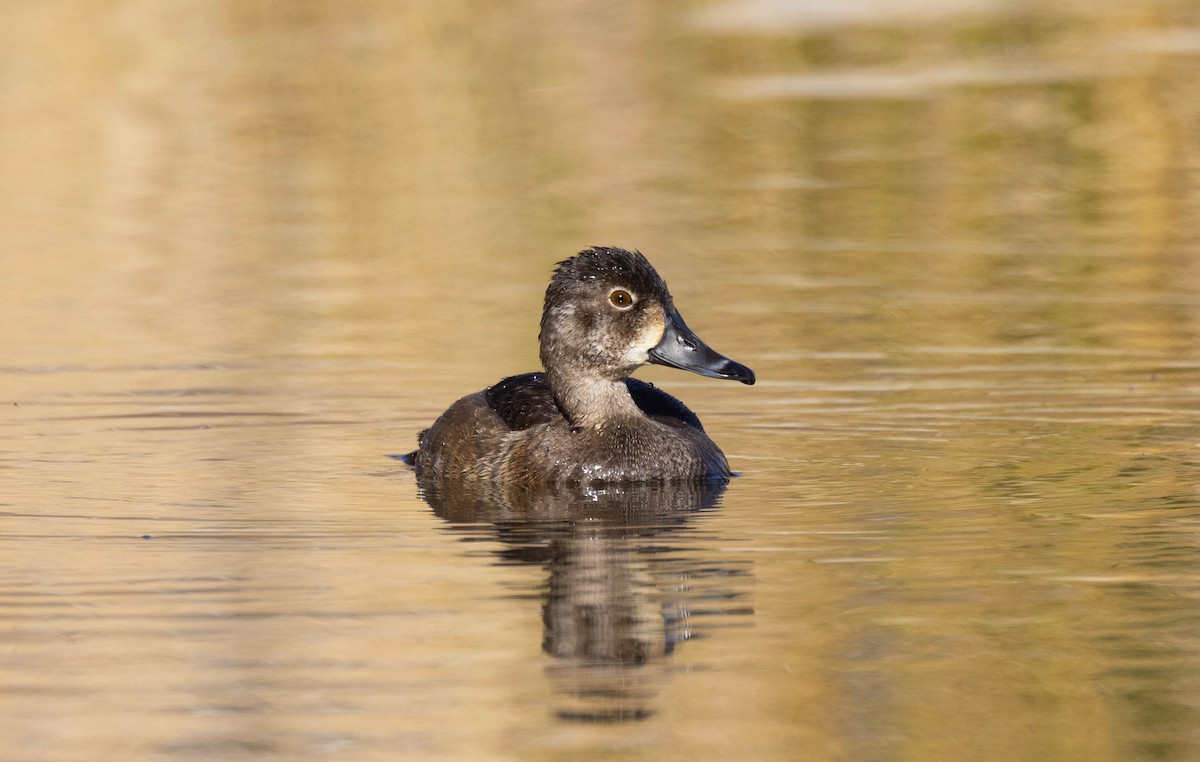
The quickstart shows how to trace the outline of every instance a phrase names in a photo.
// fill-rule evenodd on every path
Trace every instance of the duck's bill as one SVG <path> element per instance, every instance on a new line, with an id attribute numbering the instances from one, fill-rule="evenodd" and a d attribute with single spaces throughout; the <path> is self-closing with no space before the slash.
<path id="1" fill-rule="evenodd" d="M 755 384 L 755 375 L 751 369 L 724 356 L 711 349 L 687 326 L 677 311 L 673 310 L 667 315 L 664 334 L 659 344 L 649 351 L 649 362 L 693 372 L 703 376 L 736 380 L 749 385 Z"/>

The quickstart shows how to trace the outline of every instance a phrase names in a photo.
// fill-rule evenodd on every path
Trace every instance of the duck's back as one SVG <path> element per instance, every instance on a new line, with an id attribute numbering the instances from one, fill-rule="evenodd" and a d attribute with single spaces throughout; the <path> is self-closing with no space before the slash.
<path id="1" fill-rule="evenodd" d="M 496 412 L 511 430 L 520 431 L 536 425 L 565 421 L 565 417 L 555 400 L 544 373 L 536 372 L 507 377 L 483 392 L 487 405 Z M 629 378 L 624 381 L 634 401 L 644 414 L 654 419 L 675 424 L 681 423 L 703 432 L 703 428 L 697 416 L 678 399 L 648 383 L 634 378 Z"/>
<path id="2" fill-rule="evenodd" d="M 511 431 L 522 431 L 537 425 L 552 424 L 566 420 L 555 400 L 544 373 L 537 372 L 511 376 L 486 389 L 482 392 L 486 405 L 494 411 Z"/>
<path id="3" fill-rule="evenodd" d="M 430 428 L 419 435 L 419 449 L 409 457 L 422 477 L 478 480 L 485 479 L 536 485 L 551 483 L 593 481 L 640 481 L 681 478 L 724 478 L 730 475 L 724 456 L 704 432 L 699 420 L 681 401 L 643 381 L 626 379 L 627 389 L 645 417 L 592 430 L 573 429 L 560 408 L 543 373 L 529 373 L 511 377 L 453 404 Z"/>

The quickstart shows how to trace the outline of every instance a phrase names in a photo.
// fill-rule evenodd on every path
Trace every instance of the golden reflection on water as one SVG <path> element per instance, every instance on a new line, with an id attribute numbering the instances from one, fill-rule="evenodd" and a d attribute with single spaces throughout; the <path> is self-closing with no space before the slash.
<path id="1" fill-rule="evenodd" d="M 1194 759 L 1200 747 L 1200 540 L 1200 249 L 1200 19 L 1184 0 L 1119 4 L 895 1 L 828 5 L 761 0 L 668 4 L 78 3 L 10 4 L 0 12 L 0 253 L 4 265 L 0 530 L 0 758 L 437 758 Z M 411 473 L 389 460 L 456 397 L 535 366 L 538 308 L 552 263 L 591 243 L 639 247 L 652 258 L 696 332 L 760 373 L 752 391 L 659 368 L 641 373 L 688 402 L 742 474 L 722 496 L 612 493 L 537 505 L 420 495 Z"/>
<path id="2" fill-rule="evenodd" d="M 680 531 L 700 515 L 715 508 L 726 485 L 719 483 L 672 485 L 620 485 L 572 490 L 510 491 L 434 482 L 422 485 L 422 494 L 439 517 L 468 532 L 467 538 L 477 542 L 480 528 L 503 543 L 498 555 L 507 562 L 543 565 L 550 574 L 544 588 L 542 649 L 557 661 L 547 668 L 558 695 L 555 712 L 559 718 L 589 722 L 625 722 L 653 716 L 660 688 L 668 676 L 668 662 L 677 645 L 701 634 L 706 620 L 743 616 L 752 613 L 741 601 L 746 592 L 728 587 L 745 573 L 741 564 L 723 559 L 689 558 L 687 549 L 664 544 L 664 539 Z"/>

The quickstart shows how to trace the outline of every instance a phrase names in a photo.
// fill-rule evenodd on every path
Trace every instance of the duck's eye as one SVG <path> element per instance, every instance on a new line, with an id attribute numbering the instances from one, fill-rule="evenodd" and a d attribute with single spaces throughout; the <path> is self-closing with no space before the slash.
<path id="1" fill-rule="evenodd" d="M 610 302 L 616 307 L 623 310 L 630 308 L 634 302 L 633 296 L 629 292 L 622 289 L 615 289 L 610 293 L 609 298 Z"/>

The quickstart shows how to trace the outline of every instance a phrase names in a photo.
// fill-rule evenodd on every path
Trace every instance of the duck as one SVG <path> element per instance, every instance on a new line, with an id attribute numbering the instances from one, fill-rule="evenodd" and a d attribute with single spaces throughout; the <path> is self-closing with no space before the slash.
<path id="1" fill-rule="evenodd" d="M 685 324 L 664 281 L 641 251 L 596 245 L 558 263 L 545 293 L 539 336 L 541 371 L 511 376 L 453 403 L 432 425 L 418 434 L 418 448 L 404 457 L 422 481 L 457 482 L 535 488 L 556 486 L 679 481 L 727 481 L 734 475 L 723 452 L 707 435 L 698 417 L 677 398 L 630 375 L 643 364 L 656 364 L 752 385 L 756 379 L 753 370 L 713 350 Z"/>

